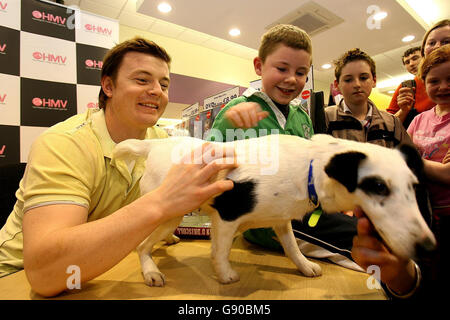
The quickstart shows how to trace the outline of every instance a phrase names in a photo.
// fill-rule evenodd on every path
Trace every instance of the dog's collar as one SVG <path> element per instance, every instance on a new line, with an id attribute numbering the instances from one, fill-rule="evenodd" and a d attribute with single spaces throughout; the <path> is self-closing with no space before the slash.
<path id="1" fill-rule="evenodd" d="M 308 177 L 308 191 L 309 199 L 313 205 L 314 209 L 308 221 L 308 225 L 311 227 L 315 227 L 322 213 L 322 211 L 315 187 L 314 185 L 313 176 L 312 166 L 313 160 L 311 160 L 310 163 Z"/>

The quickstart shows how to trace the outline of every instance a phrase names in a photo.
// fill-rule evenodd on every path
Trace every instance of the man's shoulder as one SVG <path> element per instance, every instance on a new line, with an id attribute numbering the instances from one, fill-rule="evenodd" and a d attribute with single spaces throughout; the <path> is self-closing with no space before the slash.
<path id="1" fill-rule="evenodd" d="M 67 119 L 66 120 L 56 124 L 45 131 L 37 138 L 33 144 L 37 145 L 40 144 L 44 144 L 58 148 L 68 148 L 68 145 L 77 145 L 81 147 L 83 146 L 92 145 L 92 147 L 98 147 L 99 142 L 92 128 L 92 124 L 86 113 L 78 114 Z"/>

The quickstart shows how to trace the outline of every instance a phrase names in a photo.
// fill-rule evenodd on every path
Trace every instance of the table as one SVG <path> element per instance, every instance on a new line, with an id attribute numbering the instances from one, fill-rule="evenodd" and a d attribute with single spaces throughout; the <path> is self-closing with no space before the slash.
<path id="1" fill-rule="evenodd" d="M 154 259 L 160 269 L 166 275 L 166 283 L 164 287 L 149 287 L 143 282 L 137 253 L 133 251 L 117 265 L 102 275 L 82 285 L 80 290 L 71 290 L 51 299 L 60 300 L 88 300 L 133 299 L 172 300 L 324 300 L 332 299 L 357 300 L 383 300 L 387 297 L 382 289 L 369 289 L 367 285 L 368 274 L 352 270 L 324 261 L 314 259 L 322 268 L 322 276 L 314 278 L 303 277 L 290 260 L 284 254 L 268 250 L 252 244 L 239 235 L 234 240 L 230 256 L 231 264 L 240 275 L 240 281 L 232 284 L 224 285 L 217 282 L 210 260 L 210 240 L 192 240 L 182 239 L 180 243 L 168 246 L 161 242 L 155 248 L 153 252 Z M 6 300 L 17 299 L 45 299 L 32 291 L 23 270 L 6 277 L 0 278 L 0 299 Z"/>

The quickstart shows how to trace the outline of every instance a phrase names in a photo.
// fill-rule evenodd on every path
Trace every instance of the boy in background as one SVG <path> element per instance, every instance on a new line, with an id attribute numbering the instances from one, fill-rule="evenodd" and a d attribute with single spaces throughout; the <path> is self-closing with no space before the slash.
<path id="1" fill-rule="evenodd" d="M 343 54 L 335 63 L 335 78 L 334 85 L 338 87 L 344 98 L 340 101 L 339 105 L 327 107 L 325 110 L 327 129 L 327 133 L 335 137 L 362 142 L 368 142 L 391 148 L 395 147 L 400 143 L 407 143 L 412 145 L 412 142 L 403 126 L 398 118 L 384 111 L 378 110 L 374 103 L 369 99 L 372 90 L 376 85 L 376 68 L 375 63 L 371 57 L 359 49 L 352 49 Z"/>
<path id="2" fill-rule="evenodd" d="M 399 117 L 406 129 L 407 129 L 412 120 L 417 114 L 430 109 L 434 106 L 434 102 L 429 99 L 426 93 L 423 81 L 417 77 L 418 67 L 422 59 L 421 50 L 421 46 L 407 49 L 402 57 L 403 65 L 406 67 L 407 71 L 415 76 L 414 80 L 404 81 L 399 85 L 393 95 L 389 105 L 386 111 Z M 402 93 L 408 92 L 413 89 L 414 104 L 408 112 L 402 110 L 402 106 L 409 100 Z M 413 88 L 409 87 L 408 82 L 413 84 Z"/>
<path id="3" fill-rule="evenodd" d="M 287 134 L 294 135 L 309 139 L 313 133 L 313 128 L 311 120 L 301 107 L 292 102 L 303 90 L 312 61 L 312 45 L 309 36 L 300 28 L 290 25 L 277 25 L 269 30 L 263 35 L 258 55 L 254 60 L 255 73 L 261 77 L 262 85 L 261 91 L 250 88 L 244 92 L 242 96 L 232 100 L 222 109 L 215 119 L 212 128 L 220 131 L 222 138 L 227 141 L 246 138 L 250 138 L 268 134 Z M 350 252 L 353 237 L 356 233 L 356 221 L 343 214 L 322 215 L 316 227 L 311 228 L 306 225 L 310 215 L 305 215 L 304 222 L 293 221 L 294 236 L 307 241 L 299 241 L 300 250 L 307 256 L 321 258 L 327 258 L 337 263 L 354 269 L 361 270 L 351 259 Z M 271 249 L 282 250 L 273 229 L 248 229 L 243 235 L 249 241 Z M 217 136 L 209 138 L 217 140 Z M 311 230 L 314 236 L 310 236 Z"/>

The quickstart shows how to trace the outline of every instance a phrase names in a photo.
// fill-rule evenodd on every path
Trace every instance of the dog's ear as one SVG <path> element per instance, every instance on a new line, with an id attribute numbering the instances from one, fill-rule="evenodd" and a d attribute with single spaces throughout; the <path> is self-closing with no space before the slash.
<path id="1" fill-rule="evenodd" d="M 420 183 L 423 182 L 424 177 L 424 166 L 423 161 L 419 153 L 415 147 L 411 145 L 407 144 L 400 144 L 397 148 L 402 154 L 408 166 L 418 179 Z"/>
<path id="2" fill-rule="evenodd" d="M 346 187 L 349 192 L 353 192 L 357 186 L 358 168 L 361 161 L 368 157 L 363 153 L 355 151 L 348 152 L 337 154 L 330 159 L 329 163 L 325 167 L 325 171 L 329 177 L 336 180 Z"/>
<path id="3" fill-rule="evenodd" d="M 426 179 L 424 169 L 424 165 L 423 160 L 415 147 L 411 145 L 407 144 L 400 144 L 397 148 L 402 154 L 408 166 L 418 179 L 419 184 L 415 186 L 415 193 L 417 202 L 421 213 L 423 217 L 429 226 L 431 226 L 432 220 L 432 210 L 430 201 L 429 194 L 426 184 Z"/>

